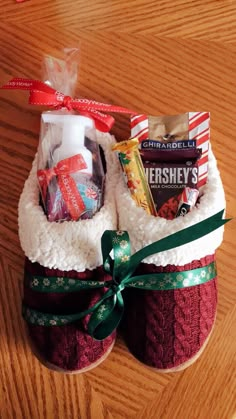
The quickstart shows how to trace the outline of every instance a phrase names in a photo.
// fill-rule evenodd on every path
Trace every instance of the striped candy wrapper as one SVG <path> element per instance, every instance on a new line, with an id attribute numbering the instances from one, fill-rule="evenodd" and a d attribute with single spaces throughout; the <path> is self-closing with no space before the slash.
<path id="1" fill-rule="evenodd" d="M 198 178 L 198 188 L 202 186 L 207 182 L 208 166 L 209 143 L 210 139 L 210 116 L 209 112 L 189 112 L 189 139 L 196 139 L 196 147 L 202 149 L 202 155 L 198 162 L 199 171 Z"/>
<path id="2" fill-rule="evenodd" d="M 131 116 L 131 137 L 135 137 L 139 139 L 140 142 L 149 138 L 149 125 L 148 116 L 143 114 L 141 115 L 139 115 Z"/>

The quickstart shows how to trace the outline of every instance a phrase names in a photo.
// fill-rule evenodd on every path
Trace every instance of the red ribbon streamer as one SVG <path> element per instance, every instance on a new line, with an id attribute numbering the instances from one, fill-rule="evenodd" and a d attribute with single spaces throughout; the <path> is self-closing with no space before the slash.
<path id="1" fill-rule="evenodd" d="M 51 107 L 58 109 L 65 107 L 69 110 L 76 110 L 82 115 L 87 116 L 93 119 L 97 129 L 103 132 L 109 132 L 114 123 L 114 118 L 111 116 L 101 112 L 124 113 L 135 115 L 136 113 L 129 109 L 122 107 L 98 102 L 86 99 L 74 99 L 59 92 L 41 81 L 21 78 L 14 78 L 0 88 L 2 89 L 9 89 L 26 90 L 30 91 L 29 99 L 29 103 L 33 105 L 41 105 Z"/>
<path id="2" fill-rule="evenodd" d="M 44 199 L 46 199 L 46 195 L 48 186 L 51 180 L 54 176 L 58 176 L 57 177 L 58 184 L 70 215 L 72 220 L 78 220 L 86 208 L 82 198 L 78 190 L 74 179 L 70 175 L 70 174 L 87 168 L 87 165 L 82 155 L 78 154 L 71 157 L 60 161 L 55 167 L 49 169 L 39 170 L 37 171 L 37 175 Z"/>

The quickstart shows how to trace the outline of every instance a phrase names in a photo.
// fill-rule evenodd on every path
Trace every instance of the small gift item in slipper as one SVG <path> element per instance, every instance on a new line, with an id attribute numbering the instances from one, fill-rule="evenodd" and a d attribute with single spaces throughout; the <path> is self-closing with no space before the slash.
<path id="1" fill-rule="evenodd" d="M 223 227 L 201 238 L 189 237 L 190 242 L 175 249 L 175 243 L 173 237 L 173 246 L 164 251 L 145 258 L 134 273 L 143 276 L 152 280 L 152 275 L 159 274 L 158 286 L 153 287 L 153 291 L 142 289 L 128 289 L 125 294 L 125 314 L 123 324 L 124 335 L 130 351 L 142 362 L 163 372 L 179 370 L 185 368 L 196 360 L 206 346 L 215 322 L 217 302 L 217 278 L 215 262 L 215 252 L 222 242 L 223 234 Z M 208 173 L 204 174 L 200 187 L 200 198 L 197 203 L 185 216 L 165 220 L 162 213 L 156 217 L 148 214 L 131 199 L 130 194 L 123 180 L 117 185 L 116 194 L 120 229 L 128 231 L 131 243 L 132 253 L 139 251 L 149 244 L 178 232 L 204 220 L 216 213 L 225 207 L 225 198 L 222 184 L 213 153 L 207 144 Z M 182 189 L 179 189 L 180 193 L 175 205 L 175 211 L 177 212 Z M 174 180 L 174 173 L 179 170 L 173 168 L 170 179 Z M 190 147 L 195 145 L 197 141 L 190 140 Z M 167 176 L 167 169 L 162 178 L 163 183 Z M 183 140 L 187 134 L 184 133 L 180 140 L 184 146 Z M 149 134 L 143 133 L 145 139 Z M 170 190 L 173 184 L 168 184 Z M 182 182 L 184 189 L 187 185 Z"/>

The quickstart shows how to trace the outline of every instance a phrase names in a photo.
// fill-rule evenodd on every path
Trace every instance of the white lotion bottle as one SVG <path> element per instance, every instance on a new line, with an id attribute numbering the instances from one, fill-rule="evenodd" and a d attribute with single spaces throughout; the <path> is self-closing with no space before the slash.
<path id="1" fill-rule="evenodd" d="M 81 173 L 85 173 L 92 176 L 93 172 L 92 161 L 92 153 L 86 148 L 84 144 L 86 129 L 93 129 L 94 125 L 92 119 L 83 116 L 77 115 L 61 115 L 50 113 L 44 113 L 43 116 L 43 122 L 60 126 L 62 126 L 62 139 L 61 143 L 52 153 L 51 166 L 54 166 L 62 160 L 66 159 L 78 154 L 81 154 L 86 162 L 87 168 L 81 170 Z"/>

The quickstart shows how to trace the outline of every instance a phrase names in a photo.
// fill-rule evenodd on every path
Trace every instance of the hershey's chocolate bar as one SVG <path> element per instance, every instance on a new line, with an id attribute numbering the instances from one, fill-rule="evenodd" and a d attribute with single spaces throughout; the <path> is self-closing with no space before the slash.
<path id="1" fill-rule="evenodd" d="M 155 162 L 143 161 L 145 172 L 153 197 L 158 214 L 168 219 L 174 219 L 178 209 L 179 201 L 182 193 L 186 186 L 196 189 L 198 180 L 198 168 L 196 160 L 188 161 L 184 162 Z"/>

